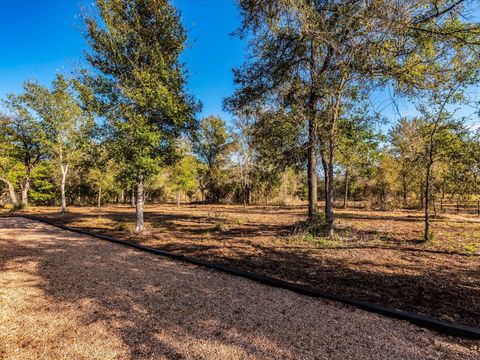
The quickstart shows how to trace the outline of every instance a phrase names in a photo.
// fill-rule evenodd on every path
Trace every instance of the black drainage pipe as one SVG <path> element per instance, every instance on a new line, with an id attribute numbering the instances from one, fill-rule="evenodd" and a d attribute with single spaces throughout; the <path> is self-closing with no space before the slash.
<path id="1" fill-rule="evenodd" d="M 38 221 L 61 229 L 97 238 L 137 249 L 143 251 L 183 261 L 200 266 L 220 271 L 252 280 L 262 284 L 284 289 L 300 294 L 311 297 L 328 299 L 350 305 L 363 310 L 389 317 L 408 321 L 418 326 L 426 328 L 442 333 L 464 338 L 480 340 L 480 329 L 465 325 L 446 321 L 389 307 L 326 292 L 316 289 L 291 283 L 271 277 L 227 267 L 217 264 L 194 258 L 178 254 L 137 244 L 133 242 L 117 239 L 109 236 L 93 233 L 89 231 L 70 227 L 41 218 L 28 215 L 20 215 L 23 217 L 32 220 Z"/>

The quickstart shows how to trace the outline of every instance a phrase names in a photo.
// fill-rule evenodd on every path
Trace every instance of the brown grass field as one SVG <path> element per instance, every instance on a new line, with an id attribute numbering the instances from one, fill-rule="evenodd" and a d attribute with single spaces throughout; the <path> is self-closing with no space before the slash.
<path id="1" fill-rule="evenodd" d="M 145 217 L 147 233 L 139 237 L 131 231 L 134 224 L 134 210 L 126 205 L 111 205 L 99 209 L 92 207 L 71 207 L 67 214 L 61 215 L 55 207 L 32 207 L 24 212 L 71 226 L 134 241 L 153 247 L 183 254 L 317 288 L 327 291 L 452 321 L 480 327 L 480 218 L 473 215 L 441 215 L 431 221 L 435 237 L 431 242 L 422 243 L 422 214 L 417 211 L 372 211 L 357 209 L 337 210 L 337 234 L 334 240 L 292 235 L 293 225 L 304 218 L 306 209 L 302 206 L 281 207 L 217 205 L 147 205 Z"/>

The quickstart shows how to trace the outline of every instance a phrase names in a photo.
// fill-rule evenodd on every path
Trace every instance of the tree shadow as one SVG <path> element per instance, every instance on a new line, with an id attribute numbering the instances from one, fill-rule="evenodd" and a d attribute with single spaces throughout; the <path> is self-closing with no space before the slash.
<path id="1" fill-rule="evenodd" d="M 243 279 L 137 251 L 89 237 L 63 231 L 35 222 L 17 218 L 0 219 L 0 230 L 13 229 L 10 233 L 0 238 L 0 274 L 15 269 L 26 272 L 40 281 L 35 284 L 55 306 L 78 308 L 76 319 L 82 327 L 99 322 L 107 323 L 109 331 L 120 337 L 129 350 L 129 358 L 158 358 L 159 354 L 171 359 L 190 358 L 311 358 L 324 355 L 329 358 L 356 358 L 355 346 L 337 346 L 346 337 L 355 338 L 355 343 L 361 348 L 368 348 L 372 354 L 384 354 L 386 358 L 416 358 L 424 355 L 430 340 L 419 330 L 407 347 L 396 331 L 386 325 L 391 320 L 378 316 L 373 323 L 365 320 L 361 311 L 357 317 L 349 307 L 338 305 L 339 311 L 334 311 L 330 305 L 320 306 L 318 301 L 286 291 L 263 286 Z M 349 287 L 369 286 L 382 280 L 364 272 L 348 268 L 341 260 L 325 264 L 324 273 L 329 276 L 315 276 L 324 290 L 329 290 L 328 283 L 345 282 Z M 262 258 L 261 265 L 240 259 L 215 259 L 268 275 L 271 266 L 285 269 L 293 264 L 284 260 L 280 251 L 259 247 L 263 255 L 269 254 L 269 262 Z M 303 265 L 300 273 L 308 273 L 310 265 L 318 266 L 318 260 L 306 253 L 297 255 L 294 263 Z M 424 277 L 404 275 L 390 278 L 389 282 L 423 282 Z M 11 239 L 17 230 L 32 234 L 27 240 Z M 335 266 L 342 270 L 338 272 L 327 271 Z M 299 280 L 285 273 L 286 280 Z M 372 338 L 381 336 L 382 340 L 372 342 Z M 447 345 L 453 340 L 442 338 Z M 25 265 L 36 263 L 33 268 Z M 475 271 L 468 276 L 479 275 Z M 476 289 L 471 295 L 479 295 Z"/>
<path id="2" fill-rule="evenodd" d="M 158 211 L 149 211 L 145 217 L 147 222 L 156 222 L 156 231 L 144 239 L 129 233 L 93 228 L 89 229 L 161 249 L 211 261 L 216 263 L 277 277 L 288 281 L 309 285 L 323 290 L 396 307 L 405 310 L 422 313 L 475 326 L 480 327 L 480 302 L 480 258 L 428 252 L 397 249 L 378 249 L 352 246 L 345 249 L 320 249 L 313 246 L 298 247 L 273 239 L 289 234 L 290 226 L 281 224 L 256 223 L 232 224 L 225 230 L 218 231 L 213 228 L 219 220 L 218 216 L 193 213 L 178 213 L 168 214 Z M 105 210 L 102 216 L 117 221 L 125 221 L 134 217 L 129 208 L 111 210 Z M 417 216 L 407 214 L 406 216 L 375 216 L 376 221 L 419 221 Z M 61 222 L 67 225 L 80 223 L 94 215 L 81 213 L 66 217 Z M 339 218 L 372 219 L 362 214 L 339 213 Z M 381 239 L 382 244 L 400 244 L 391 236 L 386 235 Z M 226 206 L 212 206 L 212 212 L 239 210 Z M 373 237 L 379 234 L 376 230 L 358 230 L 365 237 Z M 348 226 L 338 232 L 349 231 Z M 408 244 L 415 243 L 409 239 Z"/>

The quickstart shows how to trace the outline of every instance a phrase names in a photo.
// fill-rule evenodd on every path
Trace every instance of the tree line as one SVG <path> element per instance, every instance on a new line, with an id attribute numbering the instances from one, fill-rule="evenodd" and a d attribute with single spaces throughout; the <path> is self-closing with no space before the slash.
<path id="1" fill-rule="evenodd" d="M 215 115 L 198 120 L 201 105 L 187 89 L 188 70 L 179 58 L 187 43 L 187 33 L 181 22 L 180 14 L 168 0 L 96 0 L 94 10 L 84 16 L 88 67 L 68 77 L 59 75 L 49 87 L 33 81 L 26 82 L 22 93 L 9 95 L 3 102 L 5 113 L 1 119 L 1 180 L 11 202 L 18 207 L 34 204 L 59 204 L 64 212 L 69 202 L 75 204 L 131 201 L 136 210 L 136 231 L 142 232 L 144 201 L 167 201 L 173 194 L 176 202 L 187 201 L 252 203 L 287 202 L 292 199 L 306 200 L 308 204 L 308 222 L 315 223 L 321 217 L 327 236 L 334 235 L 334 199 L 347 206 L 349 199 L 366 200 L 383 209 L 400 206 L 423 208 L 425 216 L 425 241 L 432 235 L 429 226 L 430 212 L 448 196 L 476 199 L 479 195 L 477 183 L 480 162 L 478 136 L 458 114 L 458 107 L 474 104 L 467 91 L 478 82 L 480 26 L 475 22 L 474 1 L 432 0 L 375 0 L 369 1 L 327 0 L 239 0 L 238 5 L 243 19 L 236 35 L 249 41 L 245 63 L 234 71 L 235 91 L 223 104 L 235 117 L 230 125 Z M 379 122 L 392 120 L 375 110 L 372 102 L 378 91 L 387 90 L 415 105 L 418 115 L 400 119 L 386 134 L 379 130 Z M 319 198 L 324 199 L 323 219 L 318 210 Z"/>

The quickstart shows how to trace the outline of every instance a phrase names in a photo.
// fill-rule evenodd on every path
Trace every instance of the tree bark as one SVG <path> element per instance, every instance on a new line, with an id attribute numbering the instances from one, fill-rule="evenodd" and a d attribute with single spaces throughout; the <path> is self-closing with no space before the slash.
<path id="1" fill-rule="evenodd" d="M 97 203 L 97 207 L 100 208 L 101 206 L 102 191 L 102 187 L 100 186 L 99 185 L 98 194 Z"/>
<path id="2" fill-rule="evenodd" d="M 429 196 L 430 174 L 429 176 L 430 170 L 430 165 L 428 165 L 427 168 L 427 175 L 425 184 L 424 203 L 424 240 L 425 242 L 429 240 L 430 233 L 429 229 L 430 225 L 429 218 Z"/>
<path id="3" fill-rule="evenodd" d="M 135 201 L 135 187 L 136 186 L 132 185 L 131 197 L 130 202 L 131 202 L 131 206 L 132 208 L 135 207 L 136 202 Z"/>
<path id="4" fill-rule="evenodd" d="M 334 146 L 332 137 L 329 141 L 328 155 L 327 162 L 327 176 L 328 180 L 327 184 L 326 203 L 326 231 L 328 237 L 333 237 L 333 230 L 334 214 L 333 210 L 334 200 L 334 154 Z"/>
<path id="5" fill-rule="evenodd" d="M 308 219 L 312 221 L 314 218 L 317 211 L 317 178 L 316 167 L 317 157 L 315 144 L 316 134 L 316 128 L 314 116 L 312 115 L 309 121 L 308 149 L 308 167 L 307 171 L 308 183 Z"/>
<path id="6" fill-rule="evenodd" d="M 328 167 L 327 165 L 325 151 L 321 152 L 321 158 L 323 171 L 324 177 L 324 201 L 325 199 L 324 206 L 324 213 L 326 216 L 327 212 L 327 203 L 326 198 L 328 190 L 328 174 L 327 176 L 328 171 Z"/>
<path id="7" fill-rule="evenodd" d="M 349 182 L 348 184 L 349 178 L 348 166 L 345 171 L 345 177 L 344 194 L 344 201 L 343 208 L 346 209 L 348 204 L 348 188 Z"/>
<path id="8" fill-rule="evenodd" d="M 444 208 L 444 204 L 443 206 L 444 200 L 444 187 L 442 186 L 441 202 L 440 207 L 440 211 L 443 212 Z"/>
<path id="9" fill-rule="evenodd" d="M 176 206 L 180 206 L 180 190 L 176 190 Z"/>
<path id="10" fill-rule="evenodd" d="M 424 211 L 424 217 L 425 215 L 424 224 L 424 241 L 427 242 L 430 238 L 430 224 L 429 219 L 430 221 L 429 215 L 430 191 L 431 169 L 434 162 L 434 141 L 433 137 L 435 132 L 432 132 L 430 136 L 428 159 L 425 176 L 425 183 L 424 204 L 425 202 Z M 434 130 L 437 128 L 435 126 Z"/>
<path id="11" fill-rule="evenodd" d="M 407 201 L 408 193 L 408 187 L 405 174 L 402 174 L 402 191 L 403 203 L 403 207 L 406 208 L 408 207 Z"/>
<path id="12" fill-rule="evenodd" d="M 22 203 L 26 206 L 28 206 L 28 193 L 30 188 L 31 178 L 31 169 L 30 169 L 27 167 L 25 175 L 25 180 L 21 190 L 21 199 Z"/>
<path id="13" fill-rule="evenodd" d="M 66 212 L 67 210 L 66 200 L 65 191 L 66 180 L 68 171 L 68 163 L 67 165 L 63 165 L 62 163 L 61 168 L 62 175 L 61 182 L 61 212 Z"/>
<path id="14" fill-rule="evenodd" d="M 13 185 L 10 181 L 5 178 L 0 178 L 7 186 L 10 198 L 13 206 L 17 206 L 18 204 L 17 198 L 15 192 L 14 186 Z"/>
<path id="15" fill-rule="evenodd" d="M 143 175 L 140 175 L 138 179 L 137 185 L 136 198 L 136 221 L 135 232 L 137 233 L 141 233 L 145 230 L 144 223 L 144 182 Z"/>

